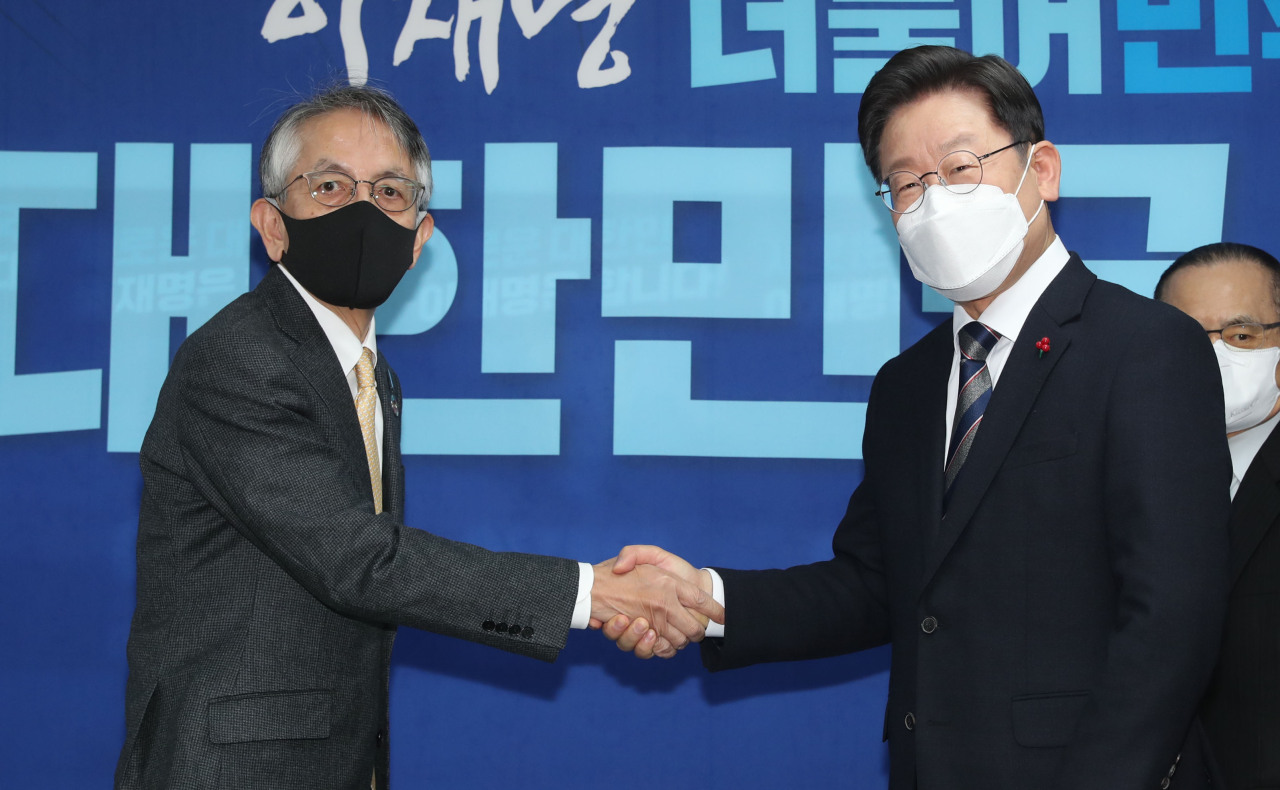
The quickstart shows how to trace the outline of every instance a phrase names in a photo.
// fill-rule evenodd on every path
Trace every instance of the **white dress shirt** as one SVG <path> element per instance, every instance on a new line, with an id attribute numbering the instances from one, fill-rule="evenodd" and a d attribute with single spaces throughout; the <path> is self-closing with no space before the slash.
<path id="1" fill-rule="evenodd" d="M 359 391 L 355 368 L 365 347 L 371 350 L 375 366 L 377 361 L 376 332 L 376 317 L 372 319 L 366 337 L 362 340 L 358 338 L 348 325 L 297 282 L 284 265 L 278 264 L 281 271 L 302 297 L 315 316 L 334 351 L 341 367 L 345 372 L 353 401 Z M 579 562 L 579 579 L 577 596 L 571 622 L 571 628 L 584 629 L 589 625 L 594 572 L 591 564 Z M 380 398 L 375 400 L 375 429 L 379 458 L 383 457 L 384 418 Z"/>
<path id="2" fill-rule="evenodd" d="M 987 365 L 994 389 L 1012 348 L 1032 308 L 1071 257 L 1058 236 L 1054 240 L 1021 278 L 993 300 L 978 320 L 999 334 L 1000 339 L 987 357 Z M 973 320 L 960 305 L 955 304 L 952 320 L 953 356 L 947 387 L 946 430 L 941 449 L 942 457 L 939 467 L 940 479 L 943 472 L 958 397 L 959 359 L 958 333 L 961 327 Z M 707 568 L 713 583 L 713 598 L 724 606 L 723 581 L 715 570 Z M 712 621 L 706 630 L 706 637 L 724 637 L 725 627 Z"/>
<path id="3" fill-rule="evenodd" d="M 1274 416 L 1262 423 L 1228 438 L 1228 443 L 1233 472 L 1230 487 L 1230 496 L 1234 499 L 1241 482 L 1258 451 L 1268 438 L 1280 419 Z"/>

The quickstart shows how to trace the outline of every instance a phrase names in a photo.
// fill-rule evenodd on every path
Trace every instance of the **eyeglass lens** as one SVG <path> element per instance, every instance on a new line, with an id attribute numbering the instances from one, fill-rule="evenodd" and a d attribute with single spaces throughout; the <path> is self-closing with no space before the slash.
<path id="1" fill-rule="evenodd" d="M 343 173 L 332 171 L 322 171 L 305 174 L 311 194 L 315 200 L 326 206 L 337 207 L 345 205 L 354 199 L 358 190 L 358 181 Z M 382 209 L 389 211 L 402 211 L 414 205 L 419 188 L 415 182 L 399 177 L 385 177 L 371 182 L 371 193 L 373 198 Z"/>
<path id="2" fill-rule="evenodd" d="M 925 176 L 936 175 L 939 183 L 952 193 L 963 194 L 973 191 L 982 181 L 982 163 L 975 153 L 961 150 L 948 154 L 940 160 L 936 171 Z M 880 192 L 882 199 L 889 208 L 899 213 L 906 213 L 923 195 L 925 186 L 920 177 L 909 171 L 896 171 L 888 175 L 881 185 Z"/>
<path id="3" fill-rule="evenodd" d="M 1234 347 L 1245 349 L 1253 349 L 1261 347 L 1265 339 L 1266 327 L 1260 324 L 1245 323 L 1243 324 L 1235 324 L 1223 327 L 1221 331 L 1221 336 L 1224 342 Z"/>

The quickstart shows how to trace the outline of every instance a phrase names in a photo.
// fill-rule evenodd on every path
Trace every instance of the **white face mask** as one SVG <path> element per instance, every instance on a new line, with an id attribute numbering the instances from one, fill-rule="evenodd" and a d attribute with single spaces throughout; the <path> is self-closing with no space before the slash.
<path id="1" fill-rule="evenodd" d="M 1254 427 L 1267 419 L 1280 396 L 1280 388 L 1276 383 L 1276 370 L 1280 360 L 1280 348 L 1238 349 L 1219 340 L 1213 343 L 1223 382 L 1225 401 L 1226 431 L 1230 433 L 1241 431 Z"/>
<path id="2" fill-rule="evenodd" d="M 914 277 L 952 301 L 965 302 L 985 297 L 997 289 L 1009 275 L 1022 251 L 1026 232 L 1045 204 L 1043 199 L 1030 221 L 1026 219 L 1017 197 L 1032 159 L 1029 152 L 1022 176 L 1014 193 L 1007 193 L 992 184 L 980 184 L 971 192 L 958 195 L 939 185 L 926 188 L 919 207 L 900 217 L 896 229 Z"/>

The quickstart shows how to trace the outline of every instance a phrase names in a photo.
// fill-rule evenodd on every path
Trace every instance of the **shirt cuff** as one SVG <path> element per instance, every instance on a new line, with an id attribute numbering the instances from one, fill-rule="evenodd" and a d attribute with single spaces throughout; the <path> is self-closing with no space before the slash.
<path id="1" fill-rule="evenodd" d="M 589 627 L 591 611 L 591 593 L 594 581 L 594 570 L 592 565 L 582 562 L 578 562 L 580 573 L 576 600 L 570 625 L 571 629 L 585 629 Z"/>
<path id="2" fill-rule="evenodd" d="M 709 574 L 712 580 L 712 598 L 723 607 L 725 602 L 724 589 L 723 581 L 719 574 L 712 568 L 704 568 Z M 724 638 L 726 625 L 713 621 L 709 621 L 705 630 L 705 637 L 710 638 Z"/>

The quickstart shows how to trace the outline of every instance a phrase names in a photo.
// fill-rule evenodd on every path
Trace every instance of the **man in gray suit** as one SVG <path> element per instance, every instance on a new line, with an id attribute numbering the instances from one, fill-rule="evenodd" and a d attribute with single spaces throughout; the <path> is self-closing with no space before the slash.
<path id="1" fill-rule="evenodd" d="M 404 473 L 400 457 L 401 392 L 396 374 L 377 351 L 374 314 L 414 263 L 432 231 L 430 155 L 414 123 L 388 95 L 366 87 L 340 87 L 290 108 L 277 122 L 261 151 L 260 174 L 264 195 L 251 207 L 251 220 L 275 264 L 257 287 L 222 310 L 181 345 L 164 386 L 140 455 L 144 483 L 137 548 L 137 605 L 130 632 L 125 741 L 116 772 L 117 788 L 246 788 L 387 787 L 388 668 L 397 625 L 404 624 L 551 661 L 565 644 L 567 632 L 624 613 L 646 616 L 658 628 L 666 656 L 702 635 L 704 622 L 684 607 L 722 620 L 722 609 L 697 588 L 648 566 L 626 576 L 566 559 L 487 551 L 404 525 Z"/>

